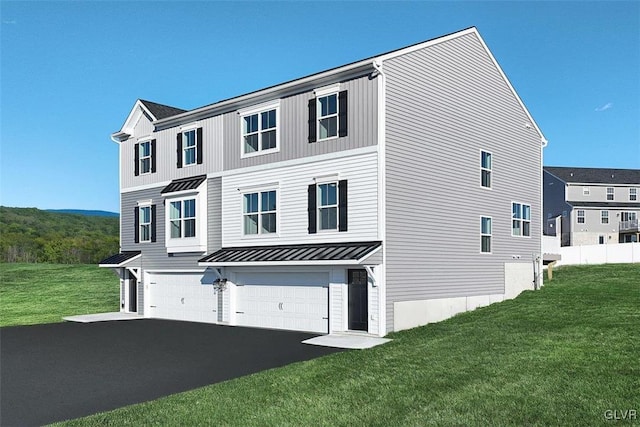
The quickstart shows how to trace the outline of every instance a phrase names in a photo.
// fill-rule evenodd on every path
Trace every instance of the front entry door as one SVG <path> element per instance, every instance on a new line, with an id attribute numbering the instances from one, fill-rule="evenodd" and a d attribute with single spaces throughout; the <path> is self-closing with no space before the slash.
<path id="1" fill-rule="evenodd" d="M 129 301 L 129 312 L 137 312 L 137 280 L 135 277 L 131 277 L 128 279 Z"/>
<path id="2" fill-rule="evenodd" d="M 368 283 L 366 270 L 362 269 L 354 270 L 350 269 L 348 272 L 348 330 L 368 331 Z"/>

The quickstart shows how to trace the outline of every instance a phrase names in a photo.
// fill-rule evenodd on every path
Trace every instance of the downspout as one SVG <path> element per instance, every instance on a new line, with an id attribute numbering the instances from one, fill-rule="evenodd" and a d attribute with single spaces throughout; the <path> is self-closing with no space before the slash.
<path id="1" fill-rule="evenodd" d="M 386 75 L 383 69 L 383 63 L 381 59 L 377 58 L 372 61 L 372 65 L 377 72 L 379 77 L 378 84 L 377 121 L 378 159 L 378 237 L 382 242 L 382 262 L 378 271 L 378 277 L 373 279 L 378 291 L 378 319 L 379 323 L 378 332 L 378 336 L 385 336 L 387 332 L 387 328 L 386 309 L 387 305 L 386 284 L 386 262 L 387 258 L 386 253 L 387 246 L 386 237 Z M 373 277 L 373 270 L 368 273 Z"/>

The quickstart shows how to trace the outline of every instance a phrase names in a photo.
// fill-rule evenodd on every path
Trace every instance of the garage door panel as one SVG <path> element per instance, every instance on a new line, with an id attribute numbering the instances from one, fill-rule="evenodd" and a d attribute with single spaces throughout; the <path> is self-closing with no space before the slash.
<path id="1" fill-rule="evenodd" d="M 295 274 L 271 273 L 264 274 L 258 273 L 238 275 L 237 282 L 244 284 L 237 287 L 237 319 L 238 325 L 328 333 L 328 277 L 327 273 Z"/>
<path id="2" fill-rule="evenodd" d="M 218 296 L 212 285 L 213 281 L 202 274 L 184 273 L 151 274 L 147 291 L 149 298 L 149 313 L 150 317 L 189 321 L 215 323 L 217 319 Z"/>

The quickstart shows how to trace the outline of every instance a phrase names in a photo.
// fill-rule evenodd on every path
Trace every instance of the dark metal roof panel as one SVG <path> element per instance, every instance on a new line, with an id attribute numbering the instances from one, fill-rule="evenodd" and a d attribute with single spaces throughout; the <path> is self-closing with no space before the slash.
<path id="1" fill-rule="evenodd" d="M 620 169 L 598 168 L 559 167 L 544 167 L 544 170 L 553 175 L 568 183 L 584 183 L 617 184 L 640 184 L 640 169 Z"/>
<path id="2" fill-rule="evenodd" d="M 185 178 L 174 180 L 161 191 L 161 194 L 163 194 L 180 191 L 190 190 L 195 189 L 201 185 L 206 179 L 206 175 L 200 175 L 200 176 Z"/>
<path id="3" fill-rule="evenodd" d="M 223 248 L 198 260 L 202 263 L 275 262 L 310 261 L 353 261 L 361 259 L 381 246 L 381 241 L 371 241 L 369 242 L 329 243 L 313 244 L 235 247 Z"/>
<path id="4" fill-rule="evenodd" d="M 128 261 L 141 254 L 141 251 L 125 251 L 111 256 L 99 262 L 99 265 L 112 266 L 119 266 Z"/>

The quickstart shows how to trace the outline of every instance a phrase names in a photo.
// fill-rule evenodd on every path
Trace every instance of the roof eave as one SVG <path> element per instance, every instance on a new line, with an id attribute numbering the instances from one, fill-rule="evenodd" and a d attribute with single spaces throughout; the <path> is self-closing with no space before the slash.
<path id="1" fill-rule="evenodd" d="M 190 121 L 194 121 L 260 102 L 315 88 L 340 80 L 361 75 L 370 71 L 374 71 L 373 62 L 376 58 L 371 58 L 337 68 L 318 73 L 305 77 L 280 84 L 225 100 L 176 115 L 154 121 L 153 124 L 158 128 L 167 128 Z"/>

